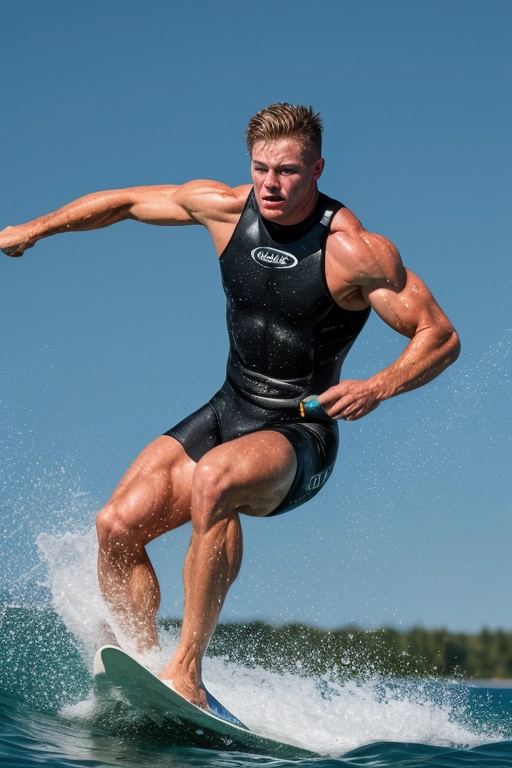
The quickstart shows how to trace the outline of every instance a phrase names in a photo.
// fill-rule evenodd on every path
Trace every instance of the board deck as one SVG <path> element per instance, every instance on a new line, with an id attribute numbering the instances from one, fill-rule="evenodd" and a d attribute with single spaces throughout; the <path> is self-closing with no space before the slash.
<path id="1" fill-rule="evenodd" d="M 97 651 L 94 662 L 94 678 L 100 685 L 106 681 L 117 688 L 128 702 L 160 725 L 172 724 L 171 733 L 175 734 L 177 744 L 214 749 L 227 749 L 287 759 L 297 759 L 305 757 L 317 757 L 317 753 L 260 736 L 247 728 L 208 693 L 208 703 L 217 714 L 208 712 L 189 702 L 120 648 L 112 646 L 104 646 Z"/>

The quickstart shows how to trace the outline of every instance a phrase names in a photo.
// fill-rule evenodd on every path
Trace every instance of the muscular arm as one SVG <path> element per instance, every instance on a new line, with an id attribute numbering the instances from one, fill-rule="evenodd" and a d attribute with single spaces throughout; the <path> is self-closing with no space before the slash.
<path id="1" fill-rule="evenodd" d="M 371 381 L 380 399 L 385 399 L 421 386 L 432 380 L 457 359 L 460 349 L 460 345 L 456 331 L 425 285 L 414 273 L 406 269 L 406 284 L 403 290 L 398 292 L 382 289 L 368 292 L 369 301 L 379 316 L 392 328 L 410 339 L 404 351 L 396 361 L 383 371 L 372 377 Z"/>
<path id="2" fill-rule="evenodd" d="M 367 414 L 386 399 L 421 386 L 435 378 L 459 356 L 460 344 L 456 331 L 423 282 L 411 272 L 404 269 L 395 247 L 384 238 L 364 232 L 359 234 L 361 244 L 351 243 L 353 249 L 351 257 L 356 262 L 358 251 L 364 266 L 353 284 L 359 284 L 360 295 L 391 328 L 410 339 L 404 351 L 394 363 L 365 381 L 346 380 L 328 390 L 318 398 L 331 417 L 355 420 Z M 350 286 L 347 295 L 350 300 Z"/>
<path id="3" fill-rule="evenodd" d="M 208 227 L 217 223 L 229 223 L 240 207 L 240 188 L 233 190 L 222 184 L 211 181 L 194 181 L 181 185 L 169 185 L 131 188 L 93 193 L 78 199 L 52 213 L 45 215 L 25 224 L 9 227 L 0 232 L 0 247 L 8 256 L 20 256 L 40 239 L 64 232 L 82 231 L 102 228 L 126 219 L 132 219 L 147 223 L 172 226 L 202 224 Z"/>

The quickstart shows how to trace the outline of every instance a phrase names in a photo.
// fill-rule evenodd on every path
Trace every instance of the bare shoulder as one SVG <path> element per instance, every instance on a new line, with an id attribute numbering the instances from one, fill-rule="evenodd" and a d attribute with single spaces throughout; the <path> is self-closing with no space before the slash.
<path id="1" fill-rule="evenodd" d="M 116 201 L 120 194 L 129 206 L 129 216 L 134 219 L 148 223 L 166 225 L 178 225 L 201 224 L 209 228 L 216 224 L 230 224 L 238 219 L 250 189 L 250 185 L 231 188 L 221 182 L 199 179 L 179 185 L 161 185 L 146 187 L 136 187 L 117 193 Z"/>
<path id="2" fill-rule="evenodd" d="M 406 281 L 406 272 L 399 253 L 394 244 L 384 236 L 366 231 L 357 217 L 348 209 L 344 207 L 338 211 L 332 223 L 327 245 L 327 255 L 330 263 L 331 271 L 339 271 L 348 283 L 369 289 L 386 288 L 396 291 L 402 290 Z"/>
<path id="3" fill-rule="evenodd" d="M 178 187 L 175 193 L 175 201 L 183 206 L 195 220 L 207 226 L 213 222 L 219 222 L 230 223 L 234 218 L 238 219 L 242 211 L 251 188 L 249 184 L 239 186 L 232 188 L 220 182 L 200 179 L 188 182 Z"/>
<path id="4" fill-rule="evenodd" d="M 232 188 L 222 183 L 204 180 L 195 180 L 187 183 L 177 188 L 174 200 L 186 214 L 188 218 L 187 223 L 196 223 L 206 226 L 213 240 L 217 254 L 221 255 L 228 243 L 238 222 L 251 188 L 249 184 L 239 186 Z"/>

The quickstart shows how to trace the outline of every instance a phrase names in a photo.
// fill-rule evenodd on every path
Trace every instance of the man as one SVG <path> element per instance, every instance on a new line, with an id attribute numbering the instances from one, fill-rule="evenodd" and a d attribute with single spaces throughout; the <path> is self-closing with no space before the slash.
<path id="1" fill-rule="evenodd" d="M 311 108 L 276 103 L 251 118 L 247 133 L 253 184 L 231 188 L 213 181 L 194 181 L 178 186 L 141 187 L 91 194 L 27 224 L 6 228 L 0 235 L 0 246 L 8 256 L 20 256 L 40 239 L 62 232 L 95 229 L 129 218 L 152 224 L 181 225 L 200 224 L 208 228 L 218 254 L 227 298 L 230 351 L 226 383 L 207 405 L 150 444 L 133 463 L 97 520 L 100 587 L 121 631 L 137 636 L 141 652 L 158 644 L 155 620 L 160 598 L 159 586 L 144 547 L 156 537 L 192 520 L 192 536 L 184 567 L 185 606 L 181 639 L 175 655 L 160 677 L 171 680 L 176 690 L 200 706 L 207 707 L 201 675 L 202 659 L 229 588 L 238 573 L 243 552 L 239 513 L 262 517 L 285 512 L 313 497 L 329 478 L 337 452 L 337 419 L 357 420 L 376 408 L 384 400 L 427 383 L 457 358 L 460 346 L 454 329 L 421 280 L 404 268 L 396 248 L 384 237 L 366 232 L 356 217 L 343 205 L 319 193 L 317 183 L 325 166 L 321 153 L 322 124 Z M 371 310 L 410 341 L 395 363 L 366 380 L 339 380 L 341 365 Z M 323 409 L 301 416 L 300 401 L 315 393 Z"/>

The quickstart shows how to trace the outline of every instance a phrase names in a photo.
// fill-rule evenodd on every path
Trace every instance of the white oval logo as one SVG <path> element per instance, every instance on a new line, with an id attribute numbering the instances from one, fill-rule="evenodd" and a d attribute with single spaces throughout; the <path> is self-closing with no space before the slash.
<path id="1" fill-rule="evenodd" d="M 292 254 L 269 247 L 259 247 L 251 251 L 251 256 L 258 264 L 267 268 L 276 268 L 285 269 L 295 267 L 298 263 L 298 259 Z"/>

